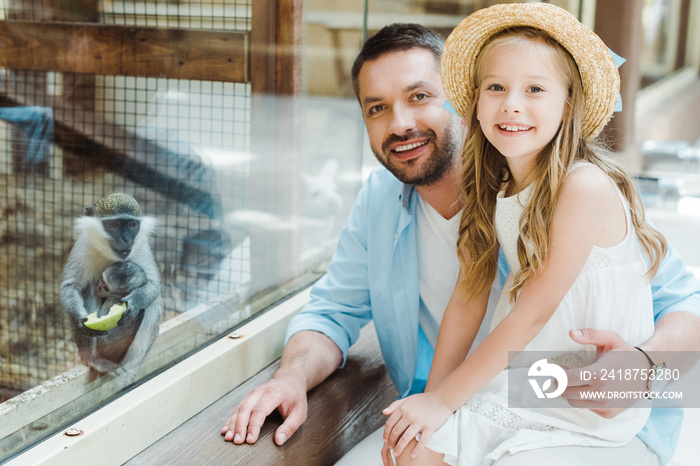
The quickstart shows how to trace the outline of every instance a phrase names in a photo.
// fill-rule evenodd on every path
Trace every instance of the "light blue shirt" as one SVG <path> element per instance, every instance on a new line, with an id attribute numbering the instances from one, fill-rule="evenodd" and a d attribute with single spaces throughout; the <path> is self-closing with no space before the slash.
<path id="1" fill-rule="evenodd" d="M 373 171 L 359 193 L 346 225 L 340 236 L 337 248 L 325 274 L 312 289 L 310 302 L 289 324 L 287 339 L 301 330 L 319 331 L 329 337 L 342 352 L 344 366 L 349 348 L 356 341 L 363 326 L 373 320 L 387 370 L 402 397 L 424 390 L 434 350 L 419 327 L 419 280 L 415 217 L 418 195 L 410 185 L 404 185 L 382 167 Z M 652 284 L 655 318 L 677 310 L 689 311 L 700 315 L 700 284 L 688 271 L 676 251 L 671 248 Z M 656 452 L 664 463 L 669 462 L 677 443 L 679 430 L 683 415 L 681 409 L 654 408 L 647 424 L 638 436 Z M 502 254 L 499 258 L 499 273 L 502 279 L 508 274 L 508 267 Z"/>

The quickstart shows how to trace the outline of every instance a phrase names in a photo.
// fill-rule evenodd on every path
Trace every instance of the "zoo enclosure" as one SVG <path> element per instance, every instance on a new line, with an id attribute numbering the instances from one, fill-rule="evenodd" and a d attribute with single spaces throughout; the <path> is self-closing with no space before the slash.
<path id="1" fill-rule="evenodd" d="M 0 211 L 0 402 L 15 397 L 79 364 L 58 297 L 62 267 L 73 244 L 72 223 L 85 207 L 109 192 L 125 191 L 136 197 L 145 213 L 157 217 L 159 226 L 152 246 L 163 278 L 164 320 L 174 318 L 208 300 L 228 303 L 219 312 L 226 325 L 213 324 L 217 317 L 209 315 L 199 328 L 209 340 L 259 310 L 246 304 L 266 292 L 297 279 L 320 259 L 304 259 L 298 228 L 276 229 L 237 214 L 247 212 L 294 220 L 299 212 L 300 185 L 299 168 L 301 1 L 258 0 L 117 2 L 90 0 L 75 2 L 10 0 L 0 4 Z M 0 461 L 16 449 L 19 436 L 28 443 L 46 433 L 47 423 L 28 418 L 30 425 L 19 431 L 0 432 Z M 170 356 L 173 360 L 194 349 L 189 346 Z M 0 417 L 11 408 L 0 403 Z M 230 310 L 239 309 L 232 321 Z"/>

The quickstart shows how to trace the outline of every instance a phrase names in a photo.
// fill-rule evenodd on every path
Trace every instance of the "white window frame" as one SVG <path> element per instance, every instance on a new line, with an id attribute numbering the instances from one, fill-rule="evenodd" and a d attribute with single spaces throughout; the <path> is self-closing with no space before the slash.
<path id="1" fill-rule="evenodd" d="M 7 466 L 41 465 L 62 466 L 93 466 L 96 458 L 110 458 L 110 463 L 121 464 L 139 453 L 280 357 L 283 347 L 286 329 L 290 320 L 309 300 L 310 286 L 297 294 L 273 307 L 233 332 L 194 354 L 145 383 L 128 392 L 89 415 L 6 462 Z M 80 434 L 75 436 L 65 435 L 69 429 Z M 223 424 L 228 413 L 222 413 Z"/>

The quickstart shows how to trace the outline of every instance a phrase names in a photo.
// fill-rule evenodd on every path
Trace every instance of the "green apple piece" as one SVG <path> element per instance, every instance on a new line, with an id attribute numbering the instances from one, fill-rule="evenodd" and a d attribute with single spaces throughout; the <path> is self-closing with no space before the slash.
<path id="1" fill-rule="evenodd" d="M 89 314 L 87 320 L 83 323 L 87 327 L 94 330 L 107 331 L 115 327 L 118 323 L 127 307 L 126 303 L 122 302 L 111 306 L 108 314 L 101 317 L 98 317 L 96 312 Z"/>

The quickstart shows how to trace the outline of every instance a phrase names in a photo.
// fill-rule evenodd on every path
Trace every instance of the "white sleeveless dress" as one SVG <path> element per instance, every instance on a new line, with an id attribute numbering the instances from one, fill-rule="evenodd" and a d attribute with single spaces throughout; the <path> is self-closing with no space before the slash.
<path id="1" fill-rule="evenodd" d="M 586 409 L 570 407 L 563 398 L 547 400 L 559 403 L 557 408 L 508 408 L 508 371 L 526 371 L 539 357 L 525 353 L 520 356 L 448 419 L 429 441 L 428 448 L 445 455 L 444 460 L 451 465 L 468 466 L 489 465 L 506 453 L 514 454 L 526 450 L 562 446 L 621 446 L 633 439 L 646 423 L 649 413 L 649 407 L 627 409 L 612 419 L 605 419 Z M 628 204 L 618 189 L 626 213 L 627 233 L 622 242 L 609 248 L 594 247 L 580 274 L 551 318 L 523 351 L 555 351 L 563 353 L 558 360 L 569 367 L 580 367 L 595 361 L 595 347 L 579 345 L 568 337 L 568 330 L 579 328 L 612 329 L 625 341 L 633 346 L 641 344 L 653 335 L 654 325 L 650 282 L 644 276 L 647 270 L 637 236 L 631 222 Z M 508 291 L 511 287 L 514 274 L 520 269 L 516 248 L 520 217 L 531 196 L 531 186 L 516 195 L 504 198 L 504 191 L 498 195 L 495 219 L 497 236 L 511 269 L 491 323 L 492 330 L 513 308 Z M 526 384 L 522 390 L 532 390 Z"/>

